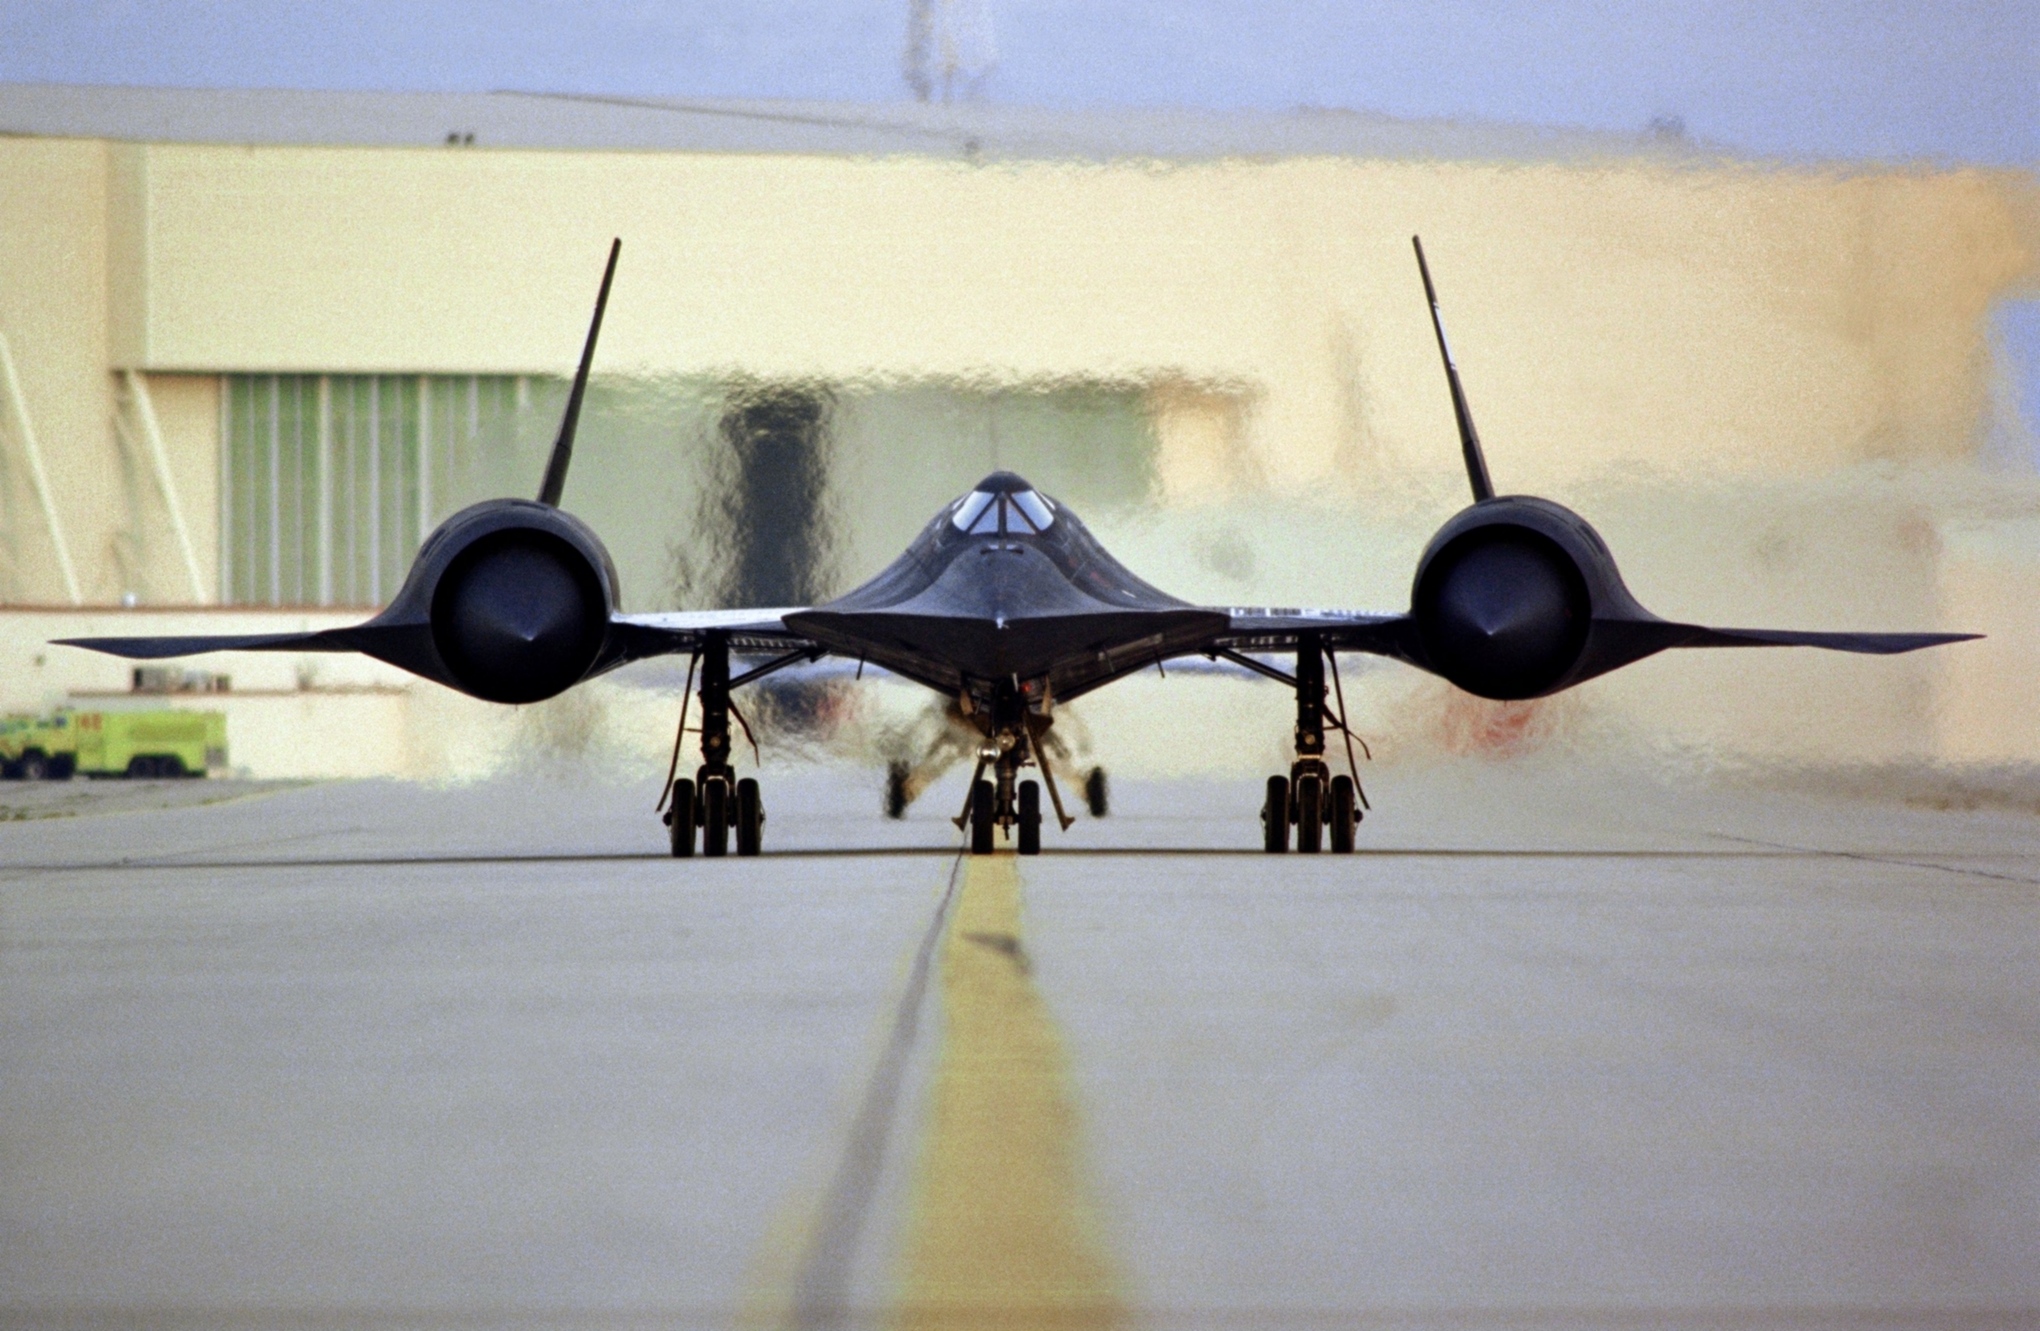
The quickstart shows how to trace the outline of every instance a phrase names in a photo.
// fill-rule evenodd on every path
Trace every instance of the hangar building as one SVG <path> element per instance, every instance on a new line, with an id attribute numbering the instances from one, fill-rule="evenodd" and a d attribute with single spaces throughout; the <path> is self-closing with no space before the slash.
<path id="1" fill-rule="evenodd" d="M 184 91 L 4 86 L 0 101 L 0 599 L 10 605 L 4 706 L 30 707 L 122 688 L 119 669 L 38 650 L 60 631 L 343 622 L 390 596 L 422 534 L 465 502 L 534 489 L 611 235 L 626 243 L 567 502 L 611 543 L 629 608 L 807 601 L 868 577 L 943 503 L 995 465 L 1018 469 L 1076 506 L 1154 580 L 1192 598 L 1399 606 L 1422 537 L 1460 502 L 1456 444 L 1407 239 L 1423 232 L 1498 484 L 1593 508 L 1646 600 L 1668 613 L 1933 628 L 2029 579 L 2025 480 L 1990 463 L 2006 429 L 1985 332 L 1994 303 L 2040 290 L 2040 194 L 2024 172 L 1743 161 L 1664 140 L 1410 122 L 1339 112 L 1245 115 L 478 96 Z M 1863 752 L 1987 756 L 1992 740 L 2001 658 L 1973 678 L 1906 676 L 1908 722 Z M 1678 492 L 1733 534 L 1728 586 L 1686 559 L 1713 539 L 1663 517 Z M 1848 495 L 1863 523 L 1780 537 Z M 370 671 L 349 688 L 407 688 Z"/>

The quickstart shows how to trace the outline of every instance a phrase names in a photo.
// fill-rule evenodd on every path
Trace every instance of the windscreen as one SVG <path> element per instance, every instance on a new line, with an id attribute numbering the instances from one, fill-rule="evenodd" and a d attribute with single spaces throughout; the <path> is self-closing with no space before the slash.
<path id="1" fill-rule="evenodd" d="M 957 504 L 952 521 L 958 530 L 971 534 L 993 534 L 1044 533 L 1054 521 L 1055 506 L 1052 502 L 1032 489 L 998 494 L 976 490 Z"/>

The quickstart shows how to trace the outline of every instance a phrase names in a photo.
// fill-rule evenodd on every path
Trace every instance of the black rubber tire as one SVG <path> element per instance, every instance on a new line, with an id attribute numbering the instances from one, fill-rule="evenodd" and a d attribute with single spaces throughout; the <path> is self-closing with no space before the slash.
<path id="1" fill-rule="evenodd" d="M 1336 854 L 1349 854 L 1354 851 L 1357 807 L 1354 783 L 1349 775 L 1339 775 L 1332 778 L 1330 806 L 1328 814 L 1330 850 Z"/>
<path id="2" fill-rule="evenodd" d="M 753 857 L 759 855 L 762 849 L 762 830 L 764 818 L 758 782 L 752 778 L 743 778 L 738 782 L 736 790 L 736 847 L 738 856 Z"/>
<path id="3" fill-rule="evenodd" d="M 1042 818 L 1040 799 L 1041 792 L 1039 784 L 1031 779 L 1020 783 L 1018 790 L 1017 854 L 1029 856 L 1040 854 Z"/>
<path id="4" fill-rule="evenodd" d="M 992 781 L 979 780 L 973 788 L 969 822 L 971 841 L 971 853 L 975 855 L 993 854 L 994 838 L 996 791 Z"/>
<path id="5" fill-rule="evenodd" d="M 161 777 L 170 778 L 181 778 L 187 775 L 187 771 L 180 756 L 172 755 L 159 755 L 156 760 L 156 774 Z"/>
<path id="6" fill-rule="evenodd" d="M 76 754 L 61 754 L 51 760 L 47 779 L 61 781 L 69 781 L 76 773 Z M 203 772 L 192 774 L 202 776 Z"/>
<path id="7" fill-rule="evenodd" d="M 707 857 L 724 857 L 728 850 L 730 825 L 729 786 L 726 780 L 713 779 L 703 782 L 701 789 L 702 827 L 702 854 Z"/>
<path id="8" fill-rule="evenodd" d="M 905 761 L 896 760 L 888 764 L 886 789 L 883 808 L 886 817 L 896 820 L 904 819 L 908 803 L 906 787 L 911 768 Z"/>
<path id="9" fill-rule="evenodd" d="M 18 768 L 22 780 L 38 781 L 49 779 L 50 765 L 48 757 L 39 751 L 32 750 L 25 753 L 19 761 Z"/>
<path id="10" fill-rule="evenodd" d="M 670 847 L 672 856 L 680 858 L 692 857 L 695 852 L 695 831 L 698 815 L 694 780 L 682 778 L 674 782 L 670 809 L 668 814 Z"/>
<path id="11" fill-rule="evenodd" d="M 1089 812 L 1092 817 L 1099 818 L 1107 816 L 1109 807 L 1109 792 L 1106 772 L 1102 767 L 1093 767 L 1088 774 L 1085 781 L 1084 792 Z"/>
<path id="12" fill-rule="evenodd" d="M 1296 847 L 1299 853 L 1318 854 L 1323 848 L 1324 790 L 1319 777 L 1306 775 L 1295 782 L 1296 810 Z"/>
<path id="13" fill-rule="evenodd" d="M 146 755 L 133 755 L 127 765 L 126 774 L 131 779 L 146 779 L 156 776 L 154 758 Z"/>
<path id="14" fill-rule="evenodd" d="M 1278 774 L 1268 778 L 1262 817 L 1264 825 L 1264 850 L 1270 853 L 1286 853 L 1289 848 L 1289 783 L 1286 777 Z"/>

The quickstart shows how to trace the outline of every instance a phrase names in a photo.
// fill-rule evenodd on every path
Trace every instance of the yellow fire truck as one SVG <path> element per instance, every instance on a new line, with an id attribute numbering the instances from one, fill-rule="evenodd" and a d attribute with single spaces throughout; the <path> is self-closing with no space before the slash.
<path id="1" fill-rule="evenodd" d="M 61 711 L 49 716 L 16 716 L 0 720 L 0 774 L 11 779 L 66 779 L 75 773 L 93 777 L 161 777 L 204 776 L 210 771 L 223 770 L 227 763 L 226 719 L 223 713 L 163 709 L 140 711 Z"/>

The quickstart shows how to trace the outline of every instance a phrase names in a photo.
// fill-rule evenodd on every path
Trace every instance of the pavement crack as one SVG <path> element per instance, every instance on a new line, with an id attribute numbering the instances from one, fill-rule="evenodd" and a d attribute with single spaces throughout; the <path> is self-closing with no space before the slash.
<path id="1" fill-rule="evenodd" d="M 802 1331 L 820 1331 L 841 1325 L 848 1312 L 848 1285 L 860 1241 L 883 1175 L 883 1166 L 929 989 L 934 960 L 958 891 L 965 856 L 960 850 L 954 857 L 943 894 L 915 952 L 907 983 L 897 1006 L 888 1040 L 853 1120 L 845 1150 L 822 1203 L 819 1218 L 795 1280 L 792 1325 Z"/>
<path id="2" fill-rule="evenodd" d="M 1717 832 L 1711 834 L 1723 840 L 1812 856 L 1825 857 L 1897 867 L 1933 870 L 1948 874 L 2026 886 L 2040 886 L 2040 878 L 1995 872 L 1938 862 L 1932 859 L 1903 857 L 1825 848 L 1799 846 Z"/>

